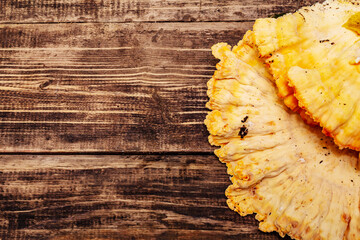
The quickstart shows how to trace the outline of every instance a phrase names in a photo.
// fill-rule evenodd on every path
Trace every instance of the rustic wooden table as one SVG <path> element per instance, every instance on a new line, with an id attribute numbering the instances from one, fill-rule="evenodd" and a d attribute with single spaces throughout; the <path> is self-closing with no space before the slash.
<path id="1" fill-rule="evenodd" d="M 255 216 L 241 217 L 227 208 L 224 192 L 230 182 L 225 167 L 215 157 L 207 140 L 208 133 L 203 123 L 207 110 L 206 83 L 213 73 L 216 62 L 209 49 L 215 43 L 224 41 L 234 45 L 252 25 L 254 19 L 284 13 L 315 2 L 317 0 L 228 0 L 224 1 L 206 0 L 39 0 L 0 0 L 0 152 L 0 239 L 282 239 L 276 234 L 260 233 Z"/>

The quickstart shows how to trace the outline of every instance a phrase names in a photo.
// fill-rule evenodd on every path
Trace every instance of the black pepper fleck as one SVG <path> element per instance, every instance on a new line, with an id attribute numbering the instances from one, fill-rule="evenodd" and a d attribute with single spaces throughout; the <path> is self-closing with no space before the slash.
<path id="1" fill-rule="evenodd" d="M 244 125 L 240 128 L 239 135 L 241 138 L 242 139 L 248 134 L 248 130 Z"/>
<path id="2" fill-rule="evenodd" d="M 247 115 L 243 120 L 240 121 L 243 123 L 245 123 L 247 121 L 248 117 Z"/>
<path id="3" fill-rule="evenodd" d="M 318 163 L 320 164 L 324 161 L 322 160 Z"/>

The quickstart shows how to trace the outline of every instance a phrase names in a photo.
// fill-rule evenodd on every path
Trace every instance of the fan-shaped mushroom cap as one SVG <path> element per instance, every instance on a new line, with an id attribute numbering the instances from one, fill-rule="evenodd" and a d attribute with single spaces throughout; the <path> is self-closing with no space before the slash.
<path id="1" fill-rule="evenodd" d="M 229 207 L 242 215 L 257 213 L 256 217 L 260 222 L 260 229 L 267 232 L 276 231 L 282 236 L 286 234 L 295 239 L 360 239 L 360 220 L 359 199 L 360 173 L 357 169 L 357 153 L 350 150 L 341 150 L 327 137 L 322 134 L 320 128 L 311 127 L 304 123 L 299 115 L 289 110 L 278 96 L 273 82 L 262 61 L 251 56 L 256 51 L 241 41 L 233 50 L 225 42 L 213 46 L 213 55 L 220 59 L 213 77 L 208 83 L 208 95 L 210 99 L 206 106 L 212 110 L 207 116 L 205 122 L 210 133 L 209 140 L 211 144 L 222 147 L 214 151 L 220 160 L 226 164 L 232 183 L 226 191 Z"/>
<path id="2" fill-rule="evenodd" d="M 360 2 L 356 0 L 328 0 L 323 3 L 301 9 L 293 14 L 288 14 L 277 19 L 271 18 L 259 19 L 255 22 L 252 34 L 252 43 L 258 50 L 260 55 L 269 67 L 278 88 L 278 93 L 280 97 L 284 98 L 285 104 L 296 111 L 299 105 L 304 110 L 301 114 L 305 119 L 307 114 L 322 127 L 325 134 L 334 138 L 336 144 L 341 148 L 346 147 L 360 151 L 360 34 Z"/>

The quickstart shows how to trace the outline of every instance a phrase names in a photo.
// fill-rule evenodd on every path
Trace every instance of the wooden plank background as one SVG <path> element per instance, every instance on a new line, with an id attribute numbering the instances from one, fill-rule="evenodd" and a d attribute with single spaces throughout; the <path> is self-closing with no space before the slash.
<path id="1" fill-rule="evenodd" d="M 192 155 L 118 155 L 100 156 L 88 155 L 78 156 L 74 155 L 30 156 L 18 155 L 16 156 L 3 156 L 1 160 L 4 168 L 0 178 L 0 182 L 5 183 L 0 190 L 2 215 L 0 219 L 0 239 L 65 239 L 69 237 L 84 239 L 142 239 L 146 238 L 167 239 L 179 238 L 184 239 L 220 239 L 224 238 L 237 239 L 276 239 L 274 234 L 259 234 L 254 217 L 243 218 L 228 209 L 225 203 L 224 190 L 230 182 L 223 165 L 214 156 Z M 20 171 L 18 165 L 22 166 Z"/>
<path id="2" fill-rule="evenodd" d="M 31 23 L 64 22 L 78 23 L 83 22 L 191 22 L 195 21 L 200 22 L 224 22 L 228 21 L 233 22 L 254 20 L 260 17 L 266 17 L 296 10 L 302 6 L 312 4 L 316 0 L 224 0 L 220 1 L 208 0 L 120 0 L 34 0 L 18 0 L 14 1 L 0 0 L 0 22 L 7 23 L 22 23 L 27 22 Z"/>
<path id="3" fill-rule="evenodd" d="M 209 49 L 215 43 L 224 41 L 234 45 L 251 26 L 256 18 L 275 16 L 313 3 L 317 0 L 227 0 L 223 1 L 205 0 L 119 0 L 115 1 L 105 0 L 0 0 L 0 239 L 251 239 L 281 239 L 276 233 L 261 233 L 253 216 L 241 217 L 227 208 L 224 192 L 230 182 L 225 168 L 215 157 L 207 141 L 208 134 L 203 122 L 207 112 L 206 83 L 213 73 L 216 62 Z"/>
<path id="4" fill-rule="evenodd" d="M 205 104 L 207 100 L 206 91 L 206 83 L 213 73 L 216 60 L 211 56 L 210 47 L 218 41 L 226 41 L 236 44 L 251 23 L 186 23 L 186 29 L 183 23 L 112 23 L 100 24 L 96 23 L 76 24 L 9 24 L 0 30 L 0 35 L 6 41 L 2 41 L 0 75 L 0 121 L 1 129 L 0 148 L 7 152 L 19 151 L 26 152 L 76 152 L 81 151 L 94 152 L 207 152 L 212 151 L 206 139 L 208 134 L 203 123 L 206 113 Z"/>

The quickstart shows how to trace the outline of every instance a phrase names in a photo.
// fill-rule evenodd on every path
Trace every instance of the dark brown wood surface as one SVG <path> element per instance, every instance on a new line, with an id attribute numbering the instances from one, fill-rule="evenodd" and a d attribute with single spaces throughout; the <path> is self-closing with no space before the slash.
<path id="1" fill-rule="evenodd" d="M 258 231 L 256 220 L 252 217 L 243 218 L 228 209 L 225 203 L 224 190 L 230 182 L 223 165 L 213 155 L 110 155 L 106 156 L 86 155 L 25 155 L 3 156 L 1 160 L 3 167 L 0 180 L 3 185 L 0 190 L 0 206 L 1 210 L 0 223 L 0 239 L 65 239 L 69 237 L 84 239 L 141 239 L 145 238 L 170 239 L 206 239 L 277 239 L 275 234 L 266 234 Z"/>
<path id="2" fill-rule="evenodd" d="M 225 0 L 220 1 L 208 0 L 145 0 L 48 0 L 16 0 L 12 1 L 0 0 L 0 22 L 7 23 L 25 23 L 23 22 L 35 23 L 54 22 L 52 23 L 65 22 L 77 23 L 82 22 L 191 22 L 195 21 L 200 22 L 220 22 L 229 21 L 233 22 L 254 20 L 260 17 L 266 17 L 296 10 L 302 6 L 317 2 L 314 0 Z"/>
<path id="3" fill-rule="evenodd" d="M 224 41 L 236 44 L 245 31 L 251 27 L 251 23 L 186 23 L 186 27 L 181 23 L 131 23 L 43 24 L 9 24 L 0 30 L 2 41 L 0 73 L 0 124 L 1 128 L 0 149 L 7 152 L 56 152 L 125 152 L 208 152 L 212 150 L 207 141 L 207 132 L 203 123 L 206 113 L 205 104 L 207 100 L 206 91 L 206 83 L 213 73 L 216 60 L 211 56 L 210 47 L 218 41 Z"/>
<path id="4" fill-rule="evenodd" d="M 0 0 L 0 239 L 251 239 L 281 239 L 276 233 L 261 233 L 253 216 L 242 217 L 228 209 L 224 192 L 230 181 L 225 168 L 212 153 L 214 149 L 207 142 L 208 133 L 203 123 L 207 110 L 206 83 L 213 73 L 217 61 L 211 56 L 210 46 L 223 41 L 235 45 L 258 17 L 275 16 L 313 3 L 317 0 L 227 0 L 223 1 L 203 0 L 174 1 L 150 0 L 72 0 L 17 0 L 12 1 Z"/>

